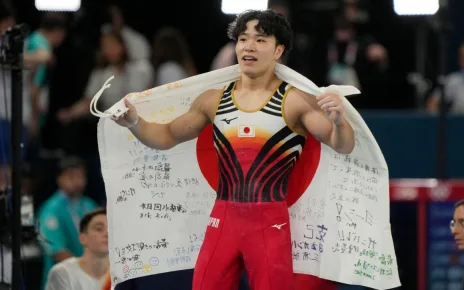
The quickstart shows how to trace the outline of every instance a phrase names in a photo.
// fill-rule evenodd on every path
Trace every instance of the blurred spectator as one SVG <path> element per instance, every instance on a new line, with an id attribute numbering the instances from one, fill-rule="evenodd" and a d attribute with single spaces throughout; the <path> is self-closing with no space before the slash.
<path id="1" fill-rule="evenodd" d="M 358 37 L 356 29 L 351 22 L 342 15 L 338 15 L 335 19 L 335 29 L 333 38 L 328 47 L 328 64 L 327 83 L 331 84 L 346 85 L 351 85 L 359 88 L 362 92 L 364 96 L 370 96 L 370 99 L 366 98 L 357 107 L 382 107 L 385 100 L 388 96 L 388 77 L 387 75 L 389 62 L 387 49 L 382 45 L 370 37 Z"/>
<path id="2" fill-rule="evenodd" d="M 237 58 L 235 50 L 235 43 L 233 42 L 229 42 L 221 48 L 214 58 L 211 65 L 211 71 L 216 70 L 237 64 Z"/>
<path id="3" fill-rule="evenodd" d="M 332 41 L 329 45 L 329 52 L 328 56 L 329 64 L 328 82 L 335 84 L 352 85 L 361 88 L 359 77 L 361 68 L 356 67 L 358 64 L 361 65 L 366 61 L 374 65 L 378 71 L 384 71 L 388 66 L 388 54 L 386 49 L 381 44 L 371 41 L 363 42 L 357 38 L 356 31 L 352 23 L 344 17 L 341 16 L 336 19 L 334 37 Z"/>
<path id="4" fill-rule="evenodd" d="M 53 49 L 61 45 L 65 38 L 66 34 L 66 20 L 62 14 L 52 13 L 46 13 L 41 20 L 40 28 L 36 31 L 32 33 L 27 37 L 25 47 L 26 53 L 31 54 L 41 55 L 50 62 L 53 58 Z M 47 116 L 49 103 L 47 83 L 47 64 L 43 63 L 33 68 L 30 83 L 30 90 L 32 101 L 32 119 L 29 127 L 32 134 L 36 134 L 41 126 L 45 123 Z"/>
<path id="5" fill-rule="evenodd" d="M 444 95 L 445 101 L 449 107 L 450 113 L 464 115 L 464 43 L 462 43 L 459 48 L 458 53 L 458 57 L 460 70 L 456 72 L 452 73 L 445 78 L 444 85 Z M 429 111 L 435 113 L 439 111 L 440 103 L 440 99 L 442 95 L 439 90 L 435 90 L 432 95 L 427 102 L 427 107 Z"/>
<path id="6" fill-rule="evenodd" d="M 155 86 L 166 84 L 192 76 L 196 74 L 196 70 L 186 40 L 180 31 L 171 27 L 164 27 L 166 28 L 161 28 L 154 38 L 153 53 L 153 65 L 155 72 Z"/>
<path id="7" fill-rule="evenodd" d="M 455 241 L 459 250 L 464 250 L 464 200 L 460 200 L 462 201 L 458 201 L 455 205 L 454 211 L 453 220 L 451 220 L 450 225 L 451 232 L 455 239 Z"/>
<path id="8" fill-rule="evenodd" d="M 329 62 L 328 83 L 332 84 L 351 85 L 360 88 L 360 84 L 358 76 L 354 66 L 358 55 L 358 43 L 355 39 L 355 33 L 353 28 L 349 22 L 341 17 L 336 20 L 333 42 L 329 44 L 328 60 Z"/>
<path id="9" fill-rule="evenodd" d="M 115 79 L 111 83 L 111 87 L 105 90 L 98 102 L 99 110 L 106 110 L 119 101 L 129 93 L 140 92 L 153 87 L 153 69 L 149 61 L 144 60 L 132 61 L 128 59 L 126 44 L 120 34 L 113 32 L 102 34 L 100 47 L 101 53 L 101 64 L 92 73 L 83 98 L 69 108 L 63 109 L 58 112 L 58 119 L 63 123 L 67 123 L 77 119 L 89 116 L 91 111 L 89 109 L 91 100 L 108 78 L 114 75 Z"/>
<path id="10" fill-rule="evenodd" d="M 369 15 L 367 11 L 361 7 L 361 1 L 359 0 L 344 0 L 344 2 L 343 13 L 345 18 L 356 26 L 358 33 L 358 34 L 362 35 L 364 31 L 369 22 Z"/>
<path id="11" fill-rule="evenodd" d="M 106 209 L 100 208 L 85 215 L 80 222 L 80 231 L 79 240 L 84 248 L 84 252 L 81 258 L 73 257 L 55 265 L 50 271 L 46 285 L 46 290 L 101 290 L 106 280 L 109 269 L 108 248 L 108 235 Z"/>
<path id="12" fill-rule="evenodd" d="M 125 43 L 126 43 L 128 59 L 132 61 L 133 60 L 149 60 L 151 56 L 150 45 L 146 38 L 141 34 L 130 27 L 126 25 L 123 13 L 120 7 L 116 5 L 110 5 L 107 11 L 112 22 L 104 25 L 103 24 L 102 30 L 103 34 L 107 34 L 112 31 L 116 33 L 121 35 Z"/>
<path id="13" fill-rule="evenodd" d="M 450 223 L 450 229 L 452 234 L 454 238 L 458 249 L 462 251 L 463 249 L 464 251 L 464 200 L 460 200 L 455 204 L 453 218 Z M 464 286 L 461 288 L 464 289 Z M 459 262 L 455 263 L 458 264 Z"/>
<path id="14" fill-rule="evenodd" d="M 43 239 L 42 245 L 45 251 L 44 256 L 43 283 L 45 283 L 50 269 L 54 264 L 69 258 L 82 256 L 83 248 L 79 240 L 79 223 L 84 216 L 91 211 L 97 208 L 97 204 L 89 198 L 81 195 L 86 186 L 86 170 L 83 161 L 76 157 L 67 157 L 60 161 L 59 168 L 59 173 L 57 179 L 58 189 L 41 207 L 38 214 L 39 232 Z"/>

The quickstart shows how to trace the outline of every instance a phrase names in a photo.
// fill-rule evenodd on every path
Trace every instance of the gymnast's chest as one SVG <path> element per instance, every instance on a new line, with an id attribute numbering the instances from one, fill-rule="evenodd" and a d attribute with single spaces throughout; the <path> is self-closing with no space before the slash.
<path id="1" fill-rule="evenodd" d="M 249 113 L 236 110 L 229 113 L 216 116 L 214 123 L 214 131 L 213 135 L 214 143 L 219 158 L 219 162 L 225 164 L 239 164 L 243 172 L 247 172 L 259 157 L 268 153 L 273 150 L 274 145 L 271 139 L 276 139 L 276 135 L 282 128 L 286 124 L 282 117 L 274 116 L 259 111 L 257 112 Z"/>

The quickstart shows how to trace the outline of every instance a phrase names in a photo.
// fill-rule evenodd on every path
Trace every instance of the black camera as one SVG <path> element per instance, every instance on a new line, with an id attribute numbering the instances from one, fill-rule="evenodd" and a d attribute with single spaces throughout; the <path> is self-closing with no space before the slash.
<path id="1" fill-rule="evenodd" d="M 4 64 L 11 64 L 22 63 L 22 57 L 24 46 L 24 38 L 28 35 L 29 31 L 29 26 L 25 24 L 18 24 L 7 29 L 3 36 L 2 41 L 1 58 L 0 62 Z"/>

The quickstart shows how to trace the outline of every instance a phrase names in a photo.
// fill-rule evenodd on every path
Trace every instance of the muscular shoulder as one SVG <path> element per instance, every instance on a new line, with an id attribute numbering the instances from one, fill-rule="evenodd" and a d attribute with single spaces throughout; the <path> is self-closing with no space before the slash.
<path id="1" fill-rule="evenodd" d="M 217 106 L 222 94 L 223 90 L 221 90 L 211 89 L 204 92 L 198 96 L 192 104 L 191 110 L 193 110 L 200 111 L 206 115 L 212 120 L 214 116 Z"/>
<path id="2" fill-rule="evenodd" d="M 302 113 L 308 110 L 313 110 L 311 109 L 317 108 L 317 100 L 315 96 L 302 91 L 296 88 L 292 88 L 288 93 L 285 102 L 285 107 L 291 110 L 292 113 Z"/>
<path id="3" fill-rule="evenodd" d="M 284 113 L 287 124 L 294 131 L 301 135 L 305 136 L 307 132 L 303 124 L 302 119 L 304 115 L 317 109 L 317 102 L 316 97 L 312 95 L 304 92 L 296 88 L 292 88 L 287 94 L 284 105 Z"/>

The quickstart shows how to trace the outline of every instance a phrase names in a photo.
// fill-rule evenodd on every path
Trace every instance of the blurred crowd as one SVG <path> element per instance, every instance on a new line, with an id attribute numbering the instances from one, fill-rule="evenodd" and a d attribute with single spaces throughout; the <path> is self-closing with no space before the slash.
<path id="1" fill-rule="evenodd" d="M 115 75 L 110 88 L 105 91 L 97 105 L 102 112 L 128 94 L 176 81 L 199 73 L 185 37 L 181 31 L 173 27 L 161 27 L 151 39 L 126 24 L 123 12 L 119 6 L 113 5 L 106 8 L 109 21 L 100 27 L 98 48 L 94 53 L 93 66 L 85 84 L 82 95 L 78 100 L 58 102 L 61 106 L 51 109 L 49 92 L 52 85 L 50 78 L 57 63 L 56 51 L 68 36 L 68 22 L 67 15 L 47 12 L 41 15 L 40 26 L 27 36 L 24 52 L 24 64 L 28 68 L 23 75 L 23 188 L 24 195 L 32 196 L 38 224 L 44 258 L 42 278 L 42 288 L 52 289 L 65 289 L 63 280 L 67 272 L 76 270 L 80 275 L 71 275 L 85 285 L 85 289 L 100 289 L 106 280 L 108 267 L 106 218 L 101 217 L 107 214 L 100 209 L 106 202 L 105 191 L 101 175 L 96 138 L 96 125 L 98 120 L 90 114 L 89 108 L 91 99 L 109 77 Z M 295 46 L 282 62 L 320 85 L 337 84 L 353 85 L 361 89 L 364 94 L 353 100 L 355 107 L 367 109 L 383 109 L 389 98 L 392 71 L 388 49 L 365 30 L 370 21 L 369 14 L 359 7 L 357 0 L 346 0 L 341 8 L 332 16 L 334 28 L 327 43 L 318 46 L 310 41 L 311 37 L 303 33 L 295 32 Z M 1 98 L 0 113 L 0 190 L 11 184 L 11 169 L 8 165 L 11 161 L 11 76 L 8 69 L 0 69 Z M 437 89 L 431 91 L 424 106 L 431 112 L 438 112 L 440 100 L 444 96 L 451 112 L 464 114 L 464 79 L 460 71 L 447 76 L 443 90 Z M 233 42 L 227 42 L 217 53 L 210 65 L 211 71 L 237 64 Z M 3 4 L 0 8 L 0 35 L 16 24 L 14 8 Z M 288 6 L 282 1 L 270 1 L 269 7 L 293 19 Z M 45 144 L 47 138 L 59 140 L 64 145 L 51 148 Z M 460 67 L 464 70 L 464 45 L 459 50 Z M 326 57 L 326 61 L 318 61 L 316 66 L 307 65 L 315 58 Z M 58 125 L 52 130 L 46 128 L 51 121 Z M 66 260 L 63 264 L 49 271 L 56 264 Z"/>

